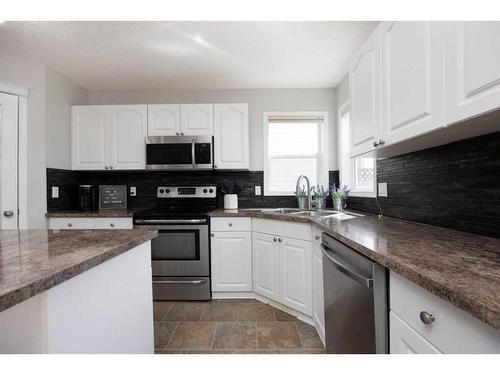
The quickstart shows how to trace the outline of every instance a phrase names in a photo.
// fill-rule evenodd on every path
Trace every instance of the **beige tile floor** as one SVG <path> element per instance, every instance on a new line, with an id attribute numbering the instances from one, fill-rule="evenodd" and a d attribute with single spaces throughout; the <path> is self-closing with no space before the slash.
<path id="1" fill-rule="evenodd" d="M 314 327 L 298 320 L 293 316 L 264 303 L 254 300 L 214 300 L 207 302 L 178 302 L 170 301 L 154 303 L 155 337 L 155 353 L 187 354 L 214 353 L 282 353 L 301 354 L 326 353 Z"/>

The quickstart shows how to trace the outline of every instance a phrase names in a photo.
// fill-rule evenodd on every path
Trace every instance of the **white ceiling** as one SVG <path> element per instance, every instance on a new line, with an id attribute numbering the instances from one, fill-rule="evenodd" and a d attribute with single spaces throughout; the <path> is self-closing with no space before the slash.
<path id="1" fill-rule="evenodd" d="M 147 22 L 6 22 L 0 25 L 0 49 L 46 64 L 90 90 L 121 89 L 212 89 L 269 88 L 319 88 L 336 86 L 346 72 L 346 63 L 350 56 L 376 26 L 375 22 Z"/>

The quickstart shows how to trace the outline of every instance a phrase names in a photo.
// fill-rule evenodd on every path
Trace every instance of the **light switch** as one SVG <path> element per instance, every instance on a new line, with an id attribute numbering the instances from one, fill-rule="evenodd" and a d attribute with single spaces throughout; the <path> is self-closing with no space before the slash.
<path id="1" fill-rule="evenodd" d="M 378 183 L 378 196 L 382 197 L 386 197 L 388 196 L 387 187 L 387 183 L 385 182 L 383 183 Z"/>
<path id="2" fill-rule="evenodd" d="M 59 187 L 57 186 L 52 186 L 52 198 L 59 198 Z"/>
<path id="3" fill-rule="evenodd" d="M 136 187 L 134 186 L 130 186 L 130 196 L 136 196 Z"/>
<path id="4" fill-rule="evenodd" d="M 261 186 L 255 186 L 255 194 L 256 196 L 260 196 L 261 194 Z"/>

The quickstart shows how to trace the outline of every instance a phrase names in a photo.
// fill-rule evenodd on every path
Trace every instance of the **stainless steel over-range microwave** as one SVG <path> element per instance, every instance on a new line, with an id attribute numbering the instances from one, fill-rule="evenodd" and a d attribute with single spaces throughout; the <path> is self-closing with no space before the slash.
<path id="1" fill-rule="evenodd" d="M 208 170 L 213 169 L 213 137 L 209 136 L 154 136 L 146 138 L 146 169 L 153 170 Z"/>

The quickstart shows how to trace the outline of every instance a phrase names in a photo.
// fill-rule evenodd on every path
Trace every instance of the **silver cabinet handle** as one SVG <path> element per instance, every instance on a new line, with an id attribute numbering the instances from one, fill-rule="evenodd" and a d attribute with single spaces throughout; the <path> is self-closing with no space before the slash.
<path id="1" fill-rule="evenodd" d="M 278 238 L 278 242 L 282 243 L 280 242 L 282 242 L 282 238 Z"/>
<path id="2" fill-rule="evenodd" d="M 229 224 L 228 222 L 228 226 L 231 227 L 234 225 L 230 222 Z"/>
<path id="3" fill-rule="evenodd" d="M 182 137 L 184 134 L 184 132 L 181 132 Z"/>
<path id="4" fill-rule="evenodd" d="M 67 225 L 68 227 L 72 227 L 72 223 L 70 221 Z"/>
<path id="5" fill-rule="evenodd" d="M 274 242 L 277 242 L 277 238 L 275 236 L 273 239 Z"/>
<path id="6" fill-rule="evenodd" d="M 315 236 L 315 240 L 319 240 L 320 239 L 320 235 L 316 234 Z"/>
<path id="7" fill-rule="evenodd" d="M 215 163 L 214 165 L 214 169 L 217 169 L 217 165 Z"/>
<path id="8" fill-rule="evenodd" d="M 115 227 L 115 224 L 114 223 L 110 223 L 110 227 L 113 227 L 111 228 Z"/>
<path id="9" fill-rule="evenodd" d="M 419 317 L 420 315 L 420 319 L 424 324 L 428 325 L 434 322 L 435 321 L 435 317 L 431 314 L 425 311 L 421 311 Z"/>
<path id="10" fill-rule="evenodd" d="M 3 215 L 6 217 L 10 217 L 14 216 L 14 211 L 12 209 L 8 209 L 8 210 L 3 211 Z"/>
<path id="11" fill-rule="evenodd" d="M 105 169 L 109 169 L 109 168 L 106 164 Z"/>
<path id="12" fill-rule="evenodd" d="M 177 137 L 179 134 L 179 132 L 176 132 Z"/>
<path id="13" fill-rule="evenodd" d="M 112 164 L 111 166 L 109 166 L 110 169 L 114 169 L 113 168 Z"/>
<path id="14" fill-rule="evenodd" d="M 195 144 L 196 142 L 194 138 L 192 141 L 191 148 L 192 166 L 194 170 L 196 167 L 196 162 L 195 157 L 196 159 L 195 148 Z"/>
<path id="15" fill-rule="evenodd" d="M 377 147 L 381 144 L 379 142 L 375 141 L 374 140 L 373 146 L 375 147 Z"/>
<path id="16" fill-rule="evenodd" d="M 155 280 L 154 279 L 153 284 L 200 284 L 205 283 L 209 280 Z"/>
<path id="17" fill-rule="evenodd" d="M 215 234 L 213 233 L 211 233 L 211 237 L 215 237 Z"/>
<path id="18" fill-rule="evenodd" d="M 385 144 L 385 141 L 381 139 L 379 141 L 379 145 L 381 146 Z"/>
<path id="19" fill-rule="evenodd" d="M 333 266 L 341 272 L 352 279 L 369 288 L 373 288 L 373 278 L 367 278 L 359 274 L 352 270 L 348 267 L 332 257 L 328 252 L 328 247 L 322 244 L 322 252 L 328 260 L 330 260 Z"/>
<path id="20" fill-rule="evenodd" d="M 158 225 L 165 224 L 206 224 L 208 220 L 204 219 L 138 219 L 134 221 L 137 224 L 149 224 L 153 225 L 158 224 Z"/>

